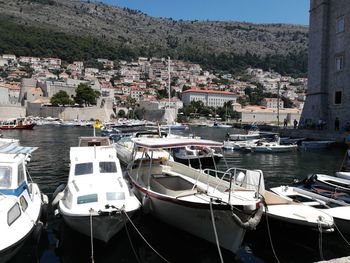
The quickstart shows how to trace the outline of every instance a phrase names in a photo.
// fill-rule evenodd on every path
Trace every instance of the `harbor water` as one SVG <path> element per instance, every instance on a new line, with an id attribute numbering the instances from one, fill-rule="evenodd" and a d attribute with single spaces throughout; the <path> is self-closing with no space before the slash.
<path id="1" fill-rule="evenodd" d="M 172 227 L 163 222 L 159 221 L 150 215 L 139 214 L 130 222 L 126 222 L 126 227 L 107 244 L 94 240 L 94 248 L 92 252 L 90 239 L 70 229 L 62 223 L 61 219 L 54 216 L 54 211 L 49 209 L 48 226 L 41 236 L 40 242 L 33 251 L 33 243 L 30 239 L 11 262 L 40 262 L 45 263 L 72 262 L 92 262 L 92 256 L 96 263 L 107 262 L 221 262 L 216 246 Z M 259 230 L 247 232 L 239 253 L 234 255 L 227 251 L 222 251 L 225 262 L 313 262 L 350 255 L 350 247 L 337 231 L 333 233 L 316 233 L 300 232 L 282 227 L 277 230 L 270 228 L 268 219 L 259 225 Z M 80 127 L 37 126 L 32 130 L 22 130 L 2 131 L 4 138 L 14 138 L 20 140 L 21 145 L 40 147 L 33 153 L 29 167 L 29 172 L 33 180 L 38 183 L 42 191 L 52 200 L 52 194 L 59 185 L 67 182 L 69 167 L 69 147 L 77 145 L 79 136 L 89 136 L 93 134 L 92 128 Z M 273 154 L 261 153 L 249 153 L 237 151 L 224 151 L 226 161 L 229 166 L 251 169 L 261 169 L 264 174 L 266 188 L 282 185 L 292 184 L 294 180 L 300 180 L 313 173 L 322 173 L 332 175 L 340 168 L 346 148 L 334 147 L 329 149 L 300 151 Z M 232 128 L 191 127 L 189 131 L 180 133 L 191 134 L 202 138 L 223 141 L 227 133 L 239 133 Z"/>

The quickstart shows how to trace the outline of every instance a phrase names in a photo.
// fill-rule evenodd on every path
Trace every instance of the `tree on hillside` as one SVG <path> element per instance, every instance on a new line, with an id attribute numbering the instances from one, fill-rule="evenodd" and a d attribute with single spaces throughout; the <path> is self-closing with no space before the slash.
<path id="1" fill-rule="evenodd" d="M 291 99 L 282 96 L 281 99 L 284 103 L 284 108 L 293 108 L 294 106 L 293 100 L 292 102 Z"/>
<path id="2" fill-rule="evenodd" d="M 76 90 L 75 102 L 81 105 L 83 104 L 86 106 L 92 105 L 96 105 L 97 101 L 97 98 L 100 97 L 100 92 L 93 90 L 91 87 L 84 83 L 80 83 L 82 84 L 79 84 Z"/>
<path id="3" fill-rule="evenodd" d="M 69 96 L 66 92 L 67 91 L 60 90 L 58 93 L 54 94 L 55 95 L 51 98 L 50 103 L 55 106 L 62 105 L 72 105 L 74 102 Z"/>
<path id="4" fill-rule="evenodd" d="M 122 109 L 118 111 L 117 117 L 120 118 L 125 118 L 126 114 L 124 110 Z"/>

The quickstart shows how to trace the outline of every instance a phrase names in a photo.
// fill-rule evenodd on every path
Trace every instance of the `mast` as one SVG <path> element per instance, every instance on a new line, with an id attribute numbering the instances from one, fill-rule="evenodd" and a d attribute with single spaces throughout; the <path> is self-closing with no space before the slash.
<path id="1" fill-rule="evenodd" d="M 280 104 L 279 106 L 280 102 L 280 81 L 278 81 L 277 90 L 277 120 L 278 128 L 279 130 L 280 122 L 280 114 L 279 112 L 280 108 Z"/>
<path id="2" fill-rule="evenodd" d="M 170 110 L 171 94 L 171 82 L 170 67 L 170 58 L 168 55 L 168 92 L 169 96 L 168 107 L 169 113 L 170 115 Z M 170 125 L 172 124 L 168 123 L 169 127 L 168 125 L 169 130 L 168 132 L 170 135 L 171 131 L 171 127 Z"/>

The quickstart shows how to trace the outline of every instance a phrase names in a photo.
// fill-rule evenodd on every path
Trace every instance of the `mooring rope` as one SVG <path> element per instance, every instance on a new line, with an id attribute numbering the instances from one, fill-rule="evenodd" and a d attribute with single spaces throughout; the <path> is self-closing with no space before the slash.
<path id="1" fill-rule="evenodd" d="M 321 260 L 324 260 L 323 252 L 322 247 L 322 225 L 320 221 L 318 221 L 319 238 L 319 251 Z"/>
<path id="2" fill-rule="evenodd" d="M 215 234 L 216 244 L 218 249 L 219 257 L 220 255 L 220 260 L 222 263 L 224 262 L 223 259 L 221 251 L 219 242 L 216 228 L 214 215 L 212 207 L 212 198 L 210 198 L 209 204 L 210 206 L 211 218 L 213 226 L 214 234 Z"/>
<path id="3" fill-rule="evenodd" d="M 337 230 L 342 238 L 347 244 L 348 245 L 350 246 L 350 243 L 349 242 L 341 232 L 335 223 L 334 221 L 334 225 Z"/>
<path id="4" fill-rule="evenodd" d="M 124 226 L 126 230 L 126 231 L 129 241 L 130 244 L 134 254 L 137 261 L 138 262 L 140 263 L 141 262 L 137 254 L 131 239 L 129 233 L 126 222 L 126 220 L 124 220 L 125 218 L 123 220 L 124 222 Z"/>
<path id="5" fill-rule="evenodd" d="M 149 247 L 161 258 L 166 262 L 171 263 L 166 259 L 158 252 L 153 248 L 141 233 L 134 224 L 130 218 L 124 210 L 122 210 L 131 224 L 140 236 Z"/>
<path id="6" fill-rule="evenodd" d="M 273 244 L 270 230 L 269 225 L 268 219 L 267 208 L 267 204 L 265 207 L 265 215 L 267 227 L 268 234 L 270 243 L 272 250 L 272 251 L 277 262 L 280 263 L 280 262 L 275 251 Z"/>
<path id="7" fill-rule="evenodd" d="M 92 213 L 94 210 L 92 208 L 89 210 L 90 214 L 90 231 L 91 247 L 91 262 L 94 263 L 94 254 L 93 239 L 93 228 Z"/>

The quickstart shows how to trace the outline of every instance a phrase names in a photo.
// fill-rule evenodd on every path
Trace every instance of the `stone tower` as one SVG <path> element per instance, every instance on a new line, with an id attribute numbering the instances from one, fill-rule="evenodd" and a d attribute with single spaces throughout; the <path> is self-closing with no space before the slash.
<path id="1" fill-rule="evenodd" d="M 328 128 L 334 129 L 334 119 L 339 118 L 341 129 L 350 121 L 350 21 L 350 0 L 311 0 L 310 5 L 310 20 L 309 43 L 308 78 L 308 89 L 307 96 L 302 115 L 303 120 L 309 119 L 316 123 L 320 119 L 326 120 Z"/>

